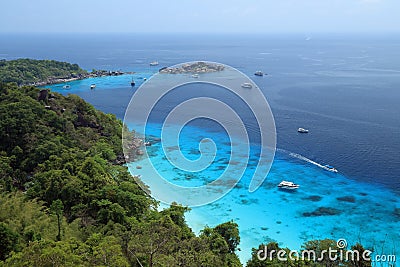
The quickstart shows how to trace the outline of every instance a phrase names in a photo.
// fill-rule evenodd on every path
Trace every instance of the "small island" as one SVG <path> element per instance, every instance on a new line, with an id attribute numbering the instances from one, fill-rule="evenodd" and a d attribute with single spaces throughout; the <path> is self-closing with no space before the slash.
<path id="1" fill-rule="evenodd" d="M 184 64 L 178 67 L 165 67 L 160 69 L 158 73 L 167 74 L 174 74 L 191 73 L 196 74 L 203 73 L 207 73 L 223 71 L 225 67 L 223 65 L 219 64 L 204 62 L 193 62 L 195 63 L 190 63 Z"/>
<path id="2" fill-rule="evenodd" d="M 4 60 L 0 60 L 0 82 L 8 83 L 9 82 L 14 82 L 21 86 L 25 85 L 42 86 L 53 84 L 62 83 L 94 77 L 113 76 L 117 76 L 127 74 L 133 74 L 133 72 L 112 71 L 102 70 L 93 70 L 89 72 L 81 68 L 78 64 L 74 64 L 52 60 L 17 59 L 8 61 L 3 59 Z"/>

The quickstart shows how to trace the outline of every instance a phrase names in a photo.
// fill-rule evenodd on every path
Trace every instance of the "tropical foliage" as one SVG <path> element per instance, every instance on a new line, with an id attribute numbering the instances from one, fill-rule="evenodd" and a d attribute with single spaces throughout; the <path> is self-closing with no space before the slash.
<path id="1" fill-rule="evenodd" d="M 77 64 L 71 64 L 66 62 L 62 62 L 51 60 L 16 59 L 8 61 L 4 60 L 0 60 L 0 82 L 15 82 L 19 85 L 26 84 L 32 84 L 38 82 L 44 82 L 50 79 L 80 77 L 78 76 L 87 74 L 87 72 L 79 67 Z"/>
<path id="2" fill-rule="evenodd" d="M 240 241 L 237 224 L 230 222 L 211 228 L 207 228 L 197 237 L 187 225 L 184 216 L 188 209 L 177 204 L 161 212 L 157 211 L 158 203 L 149 197 L 139 186 L 121 163 L 122 153 L 121 141 L 122 123 L 112 115 L 102 113 L 75 95 L 64 96 L 27 86 L 19 87 L 15 84 L 0 84 L 0 177 L 0 263 L 6 266 L 241 266 L 235 251 Z"/>

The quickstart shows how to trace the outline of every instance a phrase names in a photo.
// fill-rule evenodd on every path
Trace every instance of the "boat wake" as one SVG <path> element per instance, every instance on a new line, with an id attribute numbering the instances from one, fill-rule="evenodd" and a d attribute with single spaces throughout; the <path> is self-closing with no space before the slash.
<path id="1" fill-rule="evenodd" d="M 337 173 L 338 172 L 336 169 L 329 165 L 323 165 L 310 159 L 303 156 L 299 154 L 287 151 L 283 149 L 277 149 L 277 151 L 282 152 L 283 152 L 294 158 L 296 158 L 298 159 L 314 165 L 318 167 L 328 171 Z"/>

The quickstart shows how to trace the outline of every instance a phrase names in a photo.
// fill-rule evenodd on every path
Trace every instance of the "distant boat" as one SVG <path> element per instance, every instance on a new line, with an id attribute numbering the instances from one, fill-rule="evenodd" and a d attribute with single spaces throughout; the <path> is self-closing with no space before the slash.
<path id="1" fill-rule="evenodd" d="M 198 74 L 194 74 L 190 76 L 193 78 L 199 78 L 199 75 Z"/>
<path id="2" fill-rule="evenodd" d="M 330 165 L 325 165 L 323 166 L 322 167 L 322 168 L 328 171 L 336 173 L 339 171 L 332 166 Z"/>
<path id="3" fill-rule="evenodd" d="M 285 181 L 281 181 L 278 186 L 278 188 L 288 190 L 294 190 L 299 188 L 300 186 L 297 184 L 292 183 L 294 182 Z"/>
<path id="4" fill-rule="evenodd" d="M 92 89 L 96 88 L 96 84 L 91 84 L 90 87 L 90 89 Z"/>
<path id="5" fill-rule="evenodd" d="M 265 74 L 261 71 L 257 71 L 253 74 L 255 75 L 258 76 L 262 76 Z"/>
<path id="6" fill-rule="evenodd" d="M 143 78 L 143 81 L 146 81 L 147 79 L 148 78 Z"/>
<path id="7" fill-rule="evenodd" d="M 251 83 L 244 83 L 240 86 L 244 88 L 251 89 L 253 87 Z"/>
<path id="8" fill-rule="evenodd" d="M 64 85 L 63 88 L 66 89 L 70 89 L 70 85 Z"/>
<path id="9" fill-rule="evenodd" d="M 131 83 L 130 83 L 133 88 L 135 85 L 135 83 L 132 77 Z"/>
<path id="10" fill-rule="evenodd" d="M 307 129 L 302 128 L 298 128 L 297 132 L 298 131 L 300 133 L 309 133 L 309 130 Z"/>
<path id="11" fill-rule="evenodd" d="M 152 61 L 154 62 L 150 62 L 150 66 L 155 66 L 159 65 L 159 62 L 157 61 Z"/>

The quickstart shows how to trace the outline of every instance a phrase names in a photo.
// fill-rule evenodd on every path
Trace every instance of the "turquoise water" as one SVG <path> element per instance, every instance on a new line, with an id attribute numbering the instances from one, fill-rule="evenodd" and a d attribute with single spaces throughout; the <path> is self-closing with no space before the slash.
<path id="1" fill-rule="evenodd" d="M 118 76 L 107 76 L 90 78 L 82 80 L 76 80 L 74 81 L 46 86 L 45 87 L 64 94 L 86 92 L 90 89 L 90 85 L 95 84 L 96 86 L 95 90 L 105 90 L 123 86 L 129 86 L 132 79 L 135 81 L 135 88 L 139 87 L 144 81 L 143 79 L 145 78 L 147 79 L 155 73 L 148 71 L 150 72 L 145 72 L 130 74 L 126 74 Z M 70 85 L 70 88 L 62 88 L 66 85 Z"/>
<path id="2" fill-rule="evenodd" d="M 232 219 L 239 224 L 241 238 L 239 255 L 243 263 L 249 258 L 252 247 L 257 247 L 261 242 L 276 241 L 282 246 L 286 246 L 292 249 L 300 249 L 301 244 L 307 240 L 329 238 L 334 239 L 345 238 L 350 245 L 360 241 L 365 247 L 391 254 L 395 248 L 399 246 L 399 215 L 394 212 L 400 207 L 399 196 L 392 191 L 378 184 L 361 182 L 349 178 L 340 173 L 335 174 L 322 169 L 306 158 L 282 149 L 278 149 L 271 169 L 264 183 L 257 191 L 250 193 L 248 187 L 257 159 L 259 149 L 255 143 L 251 148 L 249 164 L 242 178 L 232 191 L 217 201 L 207 205 L 193 208 L 186 216 L 188 224 L 198 234 L 206 225 L 213 226 Z M 226 133 L 216 128 L 207 130 L 194 125 L 187 125 L 181 132 L 179 143 L 181 152 L 189 159 L 194 160 L 199 157 L 198 143 L 205 138 L 211 138 L 217 145 L 217 153 L 214 161 L 206 170 L 196 173 L 191 173 L 180 170 L 169 163 L 160 142 L 146 148 L 152 163 L 165 179 L 175 184 L 187 186 L 198 186 L 215 179 L 224 171 L 231 152 L 231 145 L 240 146 L 240 140 L 230 140 Z M 76 93 L 91 98 L 96 103 L 96 96 L 115 91 L 114 97 L 118 98 L 118 91 L 133 93 L 136 89 L 129 86 L 132 75 L 126 75 L 115 77 L 103 77 L 71 82 L 71 88 L 67 90 L 62 88 L 63 84 L 50 86 L 53 90 L 65 93 Z M 140 174 L 145 183 L 151 181 L 149 162 L 142 160 L 130 164 L 130 171 L 134 174 Z M 300 184 L 300 189 L 295 192 L 278 191 L 277 184 L 283 180 L 288 180 Z M 160 137 L 161 123 L 149 123 L 145 134 Z M 133 74 L 136 82 L 140 85 L 143 77 L 150 78 L 151 72 Z M 179 152 L 178 147 L 167 147 L 166 152 L 173 158 Z M 150 189 L 155 192 L 163 192 L 162 186 Z M 91 83 L 96 83 L 96 89 L 92 90 L 88 89 Z M 107 105 L 112 105 L 112 97 Z M 120 98 L 116 103 L 122 103 Z M 137 166 L 143 167 L 137 170 Z M 244 164 L 239 162 L 238 166 Z"/>
<path id="3" fill-rule="evenodd" d="M 208 205 L 194 208 L 186 215 L 189 225 L 197 233 L 207 225 L 213 226 L 232 219 L 239 224 L 241 239 L 239 255 L 243 263 L 249 258 L 252 247 L 257 247 L 261 242 L 276 241 L 281 245 L 294 249 L 300 249 L 301 244 L 308 240 L 330 238 L 336 240 L 344 237 L 350 245 L 360 241 L 369 249 L 381 250 L 383 246 L 385 252 L 392 253 L 393 248 L 397 247 L 400 236 L 398 229 L 398 220 L 394 212 L 400 205 L 398 196 L 392 192 L 378 185 L 356 182 L 340 174 L 331 173 L 297 157 L 286 151 L 278 150 L 271 170 L 261 188 L 251 194 L 248 190 L 249 178 L 254 166 L 249 165 L 248 169 L 236 187 L 225 196 L 217 201 Z M 199 154 L 197 148 L 200 140 L 204 137 L 214 140 L 218 147 L 218 154 L 213 164 L 205 170 L 196 174 L 184 172 L 175 168 L 167 161 L 159 143 L 148 148 L 148 152 L 151 156 L 151 162 L 168 181 L 185 186 L 198 186 L 219 176 L 225 168 L 231 148 L 226 135 L 218 132 L 208 132 L 193 126 L 187 126 L 180 137 L 182 153 L 192 159 Z M 150 168 L 145 161 L 139 161 L 130 164 L 130 169 L 133 174 L 140 174 L 144 182 L 149 182 L 153 178 L 147 173 Z M 277 190 L 277 184 L 283 180 L 289 180 L 301 185 L 300 189 L 295 192 L 288 192 Z M 149 133 L 158 134 L 161 125 L 153 124 L 148 127 Z M 320 207 L 326 208 L 336 215 L 329 215 L 323 212 L 317 212 Z M 176 147 L 167 148 L 168 152 L 173 154 L 177 151 Z M 163 188 L 156 188 L 157 192 L 163 192 Z M 252 153 L 251 158 L 256 159 L 257 155 Z M 137 165 L 143 169 L 136 169 Z"/>
<path id="4" fill-rule="evenodd" d="M 255 143 L 251 148 L 250 160 L 245 173 L 233 190 L 217 201 L 207 205 L 193 208 L 186 216 L 188 224 L 198 234 L 206 225 L 213 226 L 232 219 L 239 224 L 241 239 L 239 255 L 243 263 L 249 258 L 252 247 L 257 247 L 261 242 L 276 241 L 282 246 L 287 246 L 293 249 L 300 249 L 301 244 L 307 240 L 329 238 L 335 239 L 344 238 L 350 244 L 360 242 L 368 248 L 391 254 L 395 248 L 399 246 L 399 215 L 394 212 L 400 207 L 399 196 L 392 191 L 378 184 L 366 183 L 351 179 L 340 173 L 334 174 L 320 168 L 313 161 L 301 156 L 282 149 L 278 149 L 274 162 L 265 182 L 257 191 L 250 193 L 248 189 L 251 175 L 254 170 L 260 148 Z M 194 124 L 184 127 L 180 137 L 180 148 L 183 155 L 192 160 L 198 158 L 199 154 L 198 146 L 201 139 L 210 138 L 217 144 L 217 153 L 214 161 L 206 170 L 196 173 L 187 173 L 173 166 L 167 160 L 160 142 L 146 148 L 152 163 L 167 180 L 175 184 L 187 186 L 198 186 L 211 181 L 223 172 L 229 159 L 231 145 L 240 146 L 240 140 L 230 141 L 226 133 L 217 128 L 211 129 L 200 128 Z M 71 88 L 67 90 L 62 88 L 63 84 L 50 86 L 53 90 L 65 93 L 77 93 L 98 106 L 97 98 L 101 98 L 104 103 L 103 94 L 107 93 L 109 98 L 106 106 L 115 109 L 114 103 L 125 107 L 119 94 L 132 95 L 136 89 L 129 86 L 132 75 L 125 75 L 116 77 L 103 77 L 71 82 Z M 138 161 L 130 164 L 130 171 L 134 174 L 140 174 L 145 183 L 151 181 L 150 168 L 147 161 Z M 288 180 L 300 184 L 300 189 L 295 192 L 286 192 L 278 190 L 276 186 L 281 180 Z M 145 134 L 160 137 L 161 123 L 149 123 Z M 139 86 L 143 81 L 143 77 L 150 78 L 151 72 L 135 73 L 133 77 Z M 167 147 L 166 151 L 171 156 L 179 152 L 178 147 Z M 150 188 L 153 192 L 163 192 L 162 186 Z M 96 89 L 92 90 L 88 89 L 91 83 L 96 83 Z M 125 97 L 124 102 L 130 101 Z M 238 162 L 238 166 L 244 163 Z M 137 170 L 137 166 L 143 167 Z"/>

